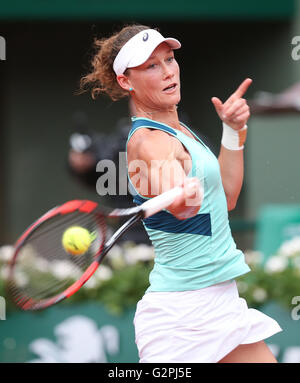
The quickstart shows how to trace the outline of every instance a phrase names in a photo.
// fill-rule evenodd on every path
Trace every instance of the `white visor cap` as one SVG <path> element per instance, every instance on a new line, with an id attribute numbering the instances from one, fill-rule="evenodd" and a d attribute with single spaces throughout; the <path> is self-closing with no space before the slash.
<path id="1" fill-rule="evenodd" d="M 143 64 L 151 55 L 158 45 L 165 42 L 173 49 L 178 49 L 181 47 L 181 43 L 177 40 L 173 38 L 164 38 L 157 30 L 151 29 L 141 31 L 134 36 L 121 48 L 114 61 L 113 66 L 114 72 L 118 75 L 123 74 L 127 68 L 135 67 Z"/>

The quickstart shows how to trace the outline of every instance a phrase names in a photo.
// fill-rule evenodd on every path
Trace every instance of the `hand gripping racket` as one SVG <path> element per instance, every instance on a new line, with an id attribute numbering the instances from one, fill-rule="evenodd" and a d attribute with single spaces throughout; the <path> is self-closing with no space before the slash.
<path id="1" fill-rule="evenodd" d="M 7 285 L 9 294 L 14 302 L 23 310 L 34 310 L 43 309 L 59 302 L 73 295 L 95 272 L 107 253 L 122 235 L 137 222 L 152 215 L 169 206 L 183 191 L 182 187 L 176 187 L 151 199 L 139 206 L 126 209 L 111 209 L 100 207 L 97 203 L 86 200 L 75 200 L 67 202 L 50 210 L 31 225 L 16 242 L 14 253 L 9 266 L 9 273 Z M 62 238 L 67 229 L 76 226 L 91 233 L 93 239 L 85 253 L 71 254 L 66 251 L 62 243 Z M 127 221 L 107 240 L 107 220 L 116 217 L 128 217 Z"/>

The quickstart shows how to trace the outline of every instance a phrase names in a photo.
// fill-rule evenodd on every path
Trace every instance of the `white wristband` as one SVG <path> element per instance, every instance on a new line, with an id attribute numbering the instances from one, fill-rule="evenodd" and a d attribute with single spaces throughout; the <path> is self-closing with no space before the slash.
<path id="1" fill-rule="evenodd" d="M 244 144 L 246 140 L 247 130 L 247 125 L 245 125 L 242 129 L 238 130 L 233 129 L 223 122 L 223 131 L 221 143 L 224 147 L 230 150 L 240 150 L 244 148 Z"/>

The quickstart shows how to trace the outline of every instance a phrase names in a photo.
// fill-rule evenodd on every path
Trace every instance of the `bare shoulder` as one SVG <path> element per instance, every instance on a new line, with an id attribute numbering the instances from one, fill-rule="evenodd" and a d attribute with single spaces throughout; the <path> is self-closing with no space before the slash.
<path id="1" fill-rule="evenodd" d="M 140 128 L 134 133 L 128 142 L 127 150 L 128 156 L 134 159 L 151 159 L 155 158 L 158 159 L 162 159 L 168 157 L 176 157 L 176 153 L 180 148 L 178 144 L 179 143 L 174 137 L 167 133 L 157 129 Z"/>

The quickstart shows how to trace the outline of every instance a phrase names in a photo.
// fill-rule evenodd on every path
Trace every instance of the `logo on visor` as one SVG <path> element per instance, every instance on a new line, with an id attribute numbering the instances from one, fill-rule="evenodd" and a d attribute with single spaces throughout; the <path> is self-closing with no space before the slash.
<path id="1" fill-rule="evenodd" d="M 149 36 L 147 32 L 145 34 L 144 32 L 143 39 L 144 42 L 148 40 Z"/>

